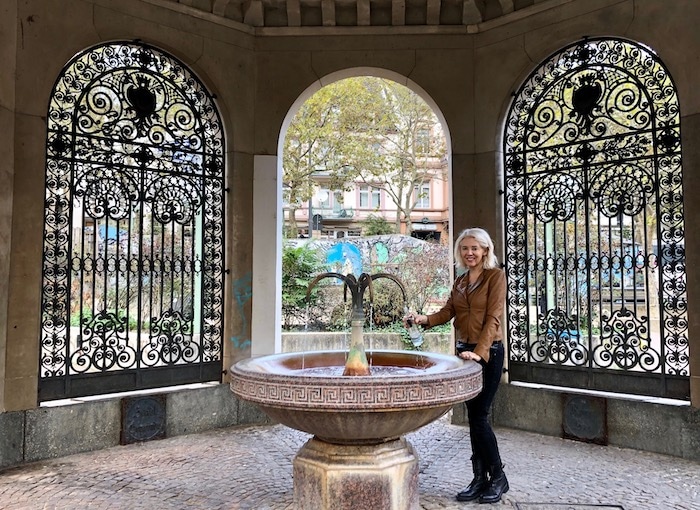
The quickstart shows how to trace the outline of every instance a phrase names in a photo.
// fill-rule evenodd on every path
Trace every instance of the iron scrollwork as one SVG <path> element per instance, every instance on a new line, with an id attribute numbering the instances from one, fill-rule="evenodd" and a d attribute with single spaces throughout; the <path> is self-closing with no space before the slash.
<path id="1" fill-rule="evenodd" d="M 224 145 L 221 121 L 213 99 L 201 82 L 177 59 L 142 42 L 123 42 L 95 46 L 74 57 L 64 68 L 54 87 L 48 115 L 45 218 L 42 307 L 41 376 L 43 383 L 80 374 L 103 375 L 116 371 L 143 370 L 218 361 L 222 360 L 224 247 Z"/>
<path id="2" fill-rule="evenodd" d="M 522 282 L 508 286 L 508 319 L 511 362 L 686 377 L 689 373 L 685 280 L 684 226 L 681 175 L 680 118 L 676 89 L 667 71 L 651 50 L 634 42 L 612 38 L 585 38 L 552 55 L 532 73 L 516 94 L 508 116 L 504 141 L 506 244 L 506 268 L 511 282 Z"/>

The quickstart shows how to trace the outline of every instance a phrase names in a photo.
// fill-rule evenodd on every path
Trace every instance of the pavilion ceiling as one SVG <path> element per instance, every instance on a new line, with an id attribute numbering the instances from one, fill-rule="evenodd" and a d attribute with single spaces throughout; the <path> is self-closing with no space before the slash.
<path id="1" fill-rule="evenodd" d="M 529 11 L 537 11 L 561 4 L 566 0 L 155 0 L 162 4 L 179 4 L 193 14 L 200 10 L 202 14 L 223 18 L 255 28 L 353 27 L 420 27 L 473 26 L 516 13 L 525 14 Z"/>

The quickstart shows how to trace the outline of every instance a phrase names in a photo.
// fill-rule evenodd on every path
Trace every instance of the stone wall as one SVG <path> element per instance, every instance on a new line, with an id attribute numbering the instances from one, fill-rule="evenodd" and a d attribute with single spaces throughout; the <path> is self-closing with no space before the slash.
<path id="1" fill-rule="evenodd" d="M 349 333 L 316 332 L 282 333 L 282 352 L 293 352 L 327 350 L 344 350 L 348 349 L 350 341 Z M 365 346 L 366 350 L 379 349 L 403 350 L 410 346 L 402 341 L 402 336 L 398 334 L 365 332 Z M 452 334 L 430 333 L 425 333 L 424 340 L 421 350 L 429 352 L 447 353 L 452 353 Z"/>
<path id="2" fill-rule="evenodd" d="M 496 396 L 492 412 L 493 426 L 524 430 L 540 434 L 670 455 L 700 462 L 700 410 L 684 402 L 605 393 L 519 384 L 501 384 Z M 464 405 L 458 405 L 453 409 L 452 422 L 461 425 L 467 425 L 466 409 Z M 571 405 L 575 398 L 576 406 Z"/>
<path id="3" fill-rule="evenodd" d="M 56 405 L 21 411 L 0 413 L 0 469 L 25 463 L 117 446 L 123 442 L 126 415 L 124 409 L 124 402 L 139 396 L 124 395 L 107 398 L 88 398 L 76 399 Z M 174 390 L 166 388 L 156 391 L 140 393 L 141 397 L 153 397 L 163 401 L 163 413 L 157 425 L 163 427 L 163 437 L 203 432 L 212 429 L 236 425 L 272 423 L 255 405 L 237 399 L 231 392 L 228 384 L 205 384 Z M 152 427 L 154 423 L 149 423 L 144 426 Z"/>

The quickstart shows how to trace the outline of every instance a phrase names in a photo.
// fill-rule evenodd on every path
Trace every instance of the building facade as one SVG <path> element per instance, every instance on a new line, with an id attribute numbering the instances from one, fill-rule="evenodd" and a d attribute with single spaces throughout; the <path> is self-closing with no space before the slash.
<path id="1" fill-rule="evenodd" d="M 366 234 L 366 223 L 373 218 L 379 218 L 397 233 L 407 234 L 407 221 L 397 213 L 397 206 L 389 195 L 380 187 L 375 187 L 363 182 L 355 182 L 350 191 L 333 189 L 318 177 L 316 191 L 312 199 L 301 207 L 294 210 L 297 227 L 297 235 L 305 237 L 312 236 L 338 239 L 346 237 L 358 237 Z M 447 175 L 444 168 L 428 171 L 429 177 L 418 186 L 414 187 L 413 198 L 415 204 L 410 214 L 411 224 L 411 236 L 427 240 L 449 242 L 449 208 Z M 291 210 L 284 208 L 286 224 Z M 400 226 L 396 229 L 397 217 Z"/>

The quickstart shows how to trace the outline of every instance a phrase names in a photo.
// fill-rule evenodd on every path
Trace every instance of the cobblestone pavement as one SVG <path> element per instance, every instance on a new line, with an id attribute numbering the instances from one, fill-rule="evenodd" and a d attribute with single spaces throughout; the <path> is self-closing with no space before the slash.
<path id="1" fill-rule="evenodd" d="M 293 508 L 292 457 L 311 436 L 279 425 L 236 427 L 113 448 L 34 463 L 0 472 L 0 508 L 4 510 L 47 509 L 123 509 L 133 510 L 218 509 L 282 510 Z M 599 446 L 508 429 L 496 429 L 511 488 L 500 503 L 489 506 L 456 502 L 454 496 L 469 480 L 469 436 L 467 427 L 452 425 L 444 418 L 407 436 L 419 456 L 420 507 L 425 510 L 475 508 L 513 508 L 517 510 L 572 510 L 614 508 L 629 510 L 700 509 L 700 464 L 676 458 L 633 450 Z"/>

